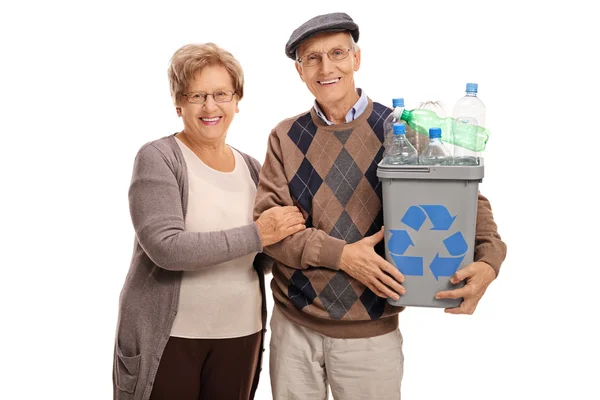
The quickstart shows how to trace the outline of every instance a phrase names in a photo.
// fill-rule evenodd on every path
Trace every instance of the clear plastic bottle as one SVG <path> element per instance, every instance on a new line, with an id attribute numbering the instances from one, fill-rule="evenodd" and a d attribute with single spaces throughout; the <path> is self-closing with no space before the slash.
<path id="1" fill-rule="evenodd" d="M 418 155 L 417 151 L 406 137 L 405 132 L 406 128 L 405 124 L 399 123 L 395 123 L 393 126 L 393 137 L 390 145 L 389 150 L 383 160 L 383 164 L 397 165 L 418 164 Z"/>
<path id="2" fill-rule="evenodd" d="M 392 101 L 393 110 L 391 114 L 384 120 L 384 146 L 385 150 L 384 157 L 385 157 L 390 146 L 394 135 L 393 132 L 393 125 L 396 123 L 401 122 L 401 116 L 404 109 L 404 98 L 393 98 Z"/>
<path id="3" fill-rule="evenodd" d="M 419 157 L 419 163 L 425 165 L 450 165 L 453 163 L 451 154 L 445 146 L 441 139 L 442 135 L 442 128 L 434 127 L 429 129 L 429 135 L 430 141 L 429 143 L 423 152 Z"/>
<path id="4" fill-rule="evenodd" d="M 465 125 L 485 127 L 485 120 L 486 108 L 482 101 L 477 97 L 478 87 L 477 83 L 466 83 L 466 95 L 458 100 L 453 109 L 453 135 L 463 130 Z M 481 155 L 479 151 L 474 150 L 458 146 L 454 146 L 454 163 L 457 165 L 478 165 L 478 159 Z"/>
<path id="5" fill-rule="evenodd" d="M 419 103 L 418 109 L 423 109 L 430 110 L 434 112 L 439 116 L 437 117 L 443 118 L 447 117 L 446 107 L 443 101 L 439 100 L 435 101 L 428 100 L 430 101 L 423 101 Z"/>
<path id="6" fill-rule="evenodd" d="M 448 115 L 445 103 L 441 100 L 429 100 L 425 101 L 422 101 L 417 108 L 422 109 L 433 111 L 439 118 L 446 118 Z M 418 135 L 419 146 L 418 149 L 420 155 L 422 152 L 429 143 L 428 131 L 423 135 Z M 453 154 L 453 145 L 448 141 L 443 142 L 450 153 Z M 439 125 L 433 125 L 436 126 L 441 126 Z"/>

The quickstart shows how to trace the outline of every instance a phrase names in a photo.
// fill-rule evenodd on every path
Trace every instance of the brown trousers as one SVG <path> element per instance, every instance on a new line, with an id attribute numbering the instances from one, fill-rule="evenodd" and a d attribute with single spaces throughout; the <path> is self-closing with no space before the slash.
<path id="1" fill-rule="evenodd" d="M 225 339 L 190 339 L 174 337 L 170 337 L 162 356 L 153 387 L 150 400 L 210 400 L 214 399 L 225 400 L 250 400 L 250 394 L 258 360 L 262 331 L 251 335 L 237 338 Z"/>

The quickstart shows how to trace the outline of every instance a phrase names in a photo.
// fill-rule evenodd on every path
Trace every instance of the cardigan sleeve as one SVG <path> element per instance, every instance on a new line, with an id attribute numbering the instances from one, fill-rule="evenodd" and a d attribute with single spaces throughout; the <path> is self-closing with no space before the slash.
<path id="1" fill-rule="evenodd" d="M 174 172 L 167 158 L 157 147 L 150 143 L 141 148 L 136 157 L 129 192 L 129 204 L 131 216 L 137 240 L 144 251 L 156 265 L 167 270 L 180 271 L 191 271 L 209 267 L 249 254 L 262 251 L 262 244 L 256 223 L 221 231 L 205 232 L 185 232 L 185 226 L 180 189 Z"/>

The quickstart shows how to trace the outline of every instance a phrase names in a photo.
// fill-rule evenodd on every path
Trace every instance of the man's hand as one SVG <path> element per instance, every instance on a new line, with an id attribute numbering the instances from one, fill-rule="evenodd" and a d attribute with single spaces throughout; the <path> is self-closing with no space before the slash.
<path id="1" fill-rule="evenodd" d="M 487 288 L 496 276 L 495 272 L 489 264 L 482 262 L 475 262 L 468 265 L 464 268 L 458 271 L 451 277 L 450 282 L 456 284 L 466 279 L 466 284 L 462 288 L 446 291 L 438 292 L 435 299 L 454 299 L 462 297 L 463 301 L 459 307 L 445 309 L 445 313 L 458 314 L 473 314 L 476 308 L 478 303 L 484 294 Z"/>
<path id="2" fill-rule="evenodd" d="M 374 246 L 384 238 L 384 227 L 377 233 L 352 244 L 345 245 L 342 252 L 340 262 L 340 269 L 359 281 L 369 288 L 373 293 L 380 297 L 385 298 L 391 297 L 396 300 L 400 299 L 398 294 L 405 294 L 406 290 L 399 282 L 404 282 L 404 277 L 397 268 L 378 255 L 374 250 Z"/>

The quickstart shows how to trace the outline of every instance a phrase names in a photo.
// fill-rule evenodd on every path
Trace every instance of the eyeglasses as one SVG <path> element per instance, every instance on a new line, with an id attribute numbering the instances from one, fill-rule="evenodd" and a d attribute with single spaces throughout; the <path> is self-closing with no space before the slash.
<path id="1" fill-rule="evenodd" d="M 191 93 L 187 93 L 181 94 L 187 97 L 188 101 L 195 104 L 202 104 L 206 102 L 208 96 L 212 96 L 215 102 L 220 103 L 226 103 L 232 101 L 233 97 L 237 92 L 221 91 L 217 91 L 213 93 L 195 92 Z"/>
<path id="2" fill-rule="evenodd" d="M 325 52 L 314 52 L 304 56 L 297 59 L 298 62 L 306 66 L 313 66 L 317 65 L 321 63 L 323 58 L 323 54 L 327 54 L 328 58 L 332 61 L 336 62 L 345 59 L 349 53 L 353 49 L 345 48 L 335 48 Z"/>

